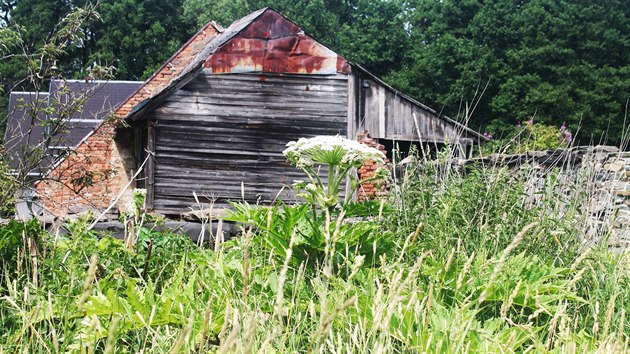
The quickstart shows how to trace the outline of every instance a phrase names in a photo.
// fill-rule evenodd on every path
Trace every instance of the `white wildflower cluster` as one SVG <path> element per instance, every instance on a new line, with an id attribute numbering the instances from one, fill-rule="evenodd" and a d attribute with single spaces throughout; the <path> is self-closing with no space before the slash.
<path id="1" fill-rule="evenodd" d="M 366 160 L 370 159 L 382 164 L 386 156 L 380 150 L 369 147 L 356 141 L 337 136 L 318 136 L 311 138 L 301 138 L 297 141 L 289 142 L 283 153 L 290 163 L 299 168 L 311 167 L 314 163 L 334 165 L 346 165 L 359 166 Z"/>

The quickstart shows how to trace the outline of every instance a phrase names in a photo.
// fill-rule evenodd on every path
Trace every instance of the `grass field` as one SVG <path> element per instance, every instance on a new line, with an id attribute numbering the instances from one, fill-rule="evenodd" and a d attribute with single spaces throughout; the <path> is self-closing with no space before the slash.
<path id="1" fill-rule="evenodd" d="M 0 254 L 2 261 L 0 291 L 0 352 L 43 353 L 74 352 L 138 353 L 215 352 L 311 352 L 356 353 L 395 352 L 464 353 L 555 352 L 564 353 L 627 352 L 630 330 L 627 313 L 630 308 L 630 253 L 609 253 L 605 239 L 587 247 L 580 240 L 589 239 L 581 211 L 585 199 L 578 184 L 562 188 L 578 192 L 560 195 L 555 188 L 546 188 L 545 203 L 535 203 L 525 192 L 524 183 L 505 169 L 475 169 L 465 173 L 424 167 L 421 174 L 413 163 L 391 188 L 387 199 L 339 206 L 310 203 L 266 207 L 237 203 L 228 219 L 242 225 L 242 236 L 210 248 L 198 247 L 182 236 L 139 228 L 132 247 L 110 237 L 100 238 L 87 228 L 87 219 L 69 224 L 66 236 L 44 232 L 36 222 L 12 222 L 0 229 Z"/>

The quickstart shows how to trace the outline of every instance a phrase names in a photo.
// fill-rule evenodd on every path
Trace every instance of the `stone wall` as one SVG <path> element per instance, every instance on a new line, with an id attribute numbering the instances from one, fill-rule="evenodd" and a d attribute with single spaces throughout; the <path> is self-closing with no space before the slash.
<path id="1" fill-rule="evenodd" d="M 596 174 L 596 178 L 593 188 L 599 191 L 598 199 L 594 199 L 595 207 L 608 214 L 612 228 L 611 246 L 625 248 L 630 246 L 630 152 L 617 152 L 609 152 L 606 157 L 600 153 L 601 157 L 594 156 L 593 159 L 588 161 L 595 168 Z"/>
<path id="2" fill-rule="evenodd" d="M 543 196 L 554 193 L 554 202 L 563 204 L 559 209 L 566 208 L 576 212 L 581 216 L 585 237 L 582 241 L 586 243 L 594 243 L 606 237 L 611 247 L 619 249 L 630 246 L 630 152 L 621 152 L 617 147 L 603 146 L 575 147 L 570 149 L 533 152 L 516 155 L 496 155 L 466 160 L 458 160 L 451 162 L 460 168 L 476 166 L 495 167 L 509 167 L 516 176 L 525 180 L 527 194 L 532 204 L 544 204 Z"/>

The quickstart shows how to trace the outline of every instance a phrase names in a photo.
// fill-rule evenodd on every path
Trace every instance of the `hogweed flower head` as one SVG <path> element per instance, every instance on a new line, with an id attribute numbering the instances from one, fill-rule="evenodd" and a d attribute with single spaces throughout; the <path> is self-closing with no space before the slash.
<path id="1" fill-rule="evenodd" d="M 301 181 L 295 181 L 293 185 L 298 192 L 298 196 L 303 197 L 309 203 L 330 209 L 339 204 L 339 191 L 341 184 L 349 175 L 351 168 L 361 166 L 364 162 L 369 160 L 382 165 L 385 161 L 385 154 L 379 150 L 349 139 L 338 136 L 319 136 L 311 138 L 302 138 L 296 141 L 289 142 L 283 154 L 292 165 L 302 170 L 311 182 Z M 320 177 L 320 171 L 313 168 L 314 164 L 327 165 L 327 178 Z M 377 171 L 377 177 L 386 179 L 387 170 Z M 357 189 L 356 185 L 352 188 Z"/>
<path id="2" fill-rule="evenodd" d="M 385 155 L 380 150 L 367 146 L 356 141 L 337 136 L 317 136 L 312 138 L 301 138 L 297 141 L 289 142 L 283 153 L 290 163 L 298 168 L 309 167 L 313 166 L 313 164 L 342 165 L 359 167 L 366 160 L 371 159 L 378 163 L 384 163 Z"/>

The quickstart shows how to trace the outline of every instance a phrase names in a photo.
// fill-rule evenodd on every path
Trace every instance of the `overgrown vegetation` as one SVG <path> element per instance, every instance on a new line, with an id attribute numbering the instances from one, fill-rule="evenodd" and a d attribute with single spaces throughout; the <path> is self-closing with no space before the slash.
<path id="1" fill-rule="evenodd" d="M 22 64 L 20 84 L 32 91 L 30 95 L 17 99 L 13 110 L 23 116 L 13 122 L 0 150 L 0 216 L 5 217 L 13 211 L 15 198 L 22 199 L 29 194 L 35 180 L 46 173 L 49 168 L 67 156 L 68 151 L 59 151 L 59 147 L 67 145 L 70 131 L 72 127 L 71 120 L 82 111 L 87 101 L 100 86 L 94 85 L 83 90 L 73 91 L 65 84 L 65 80 L 59 74 L 58 62 L 63 60 L 78 44 L 87 40 L 88 35 L 86 27 L 93 23 L 102 20 L 93 5 L 88 4 L 84 7 L 77 7 L 60 19 L 44 40 L 34 48 L 29 41 L 28 30 L 18 25 L 6 28 L 0 27 L 0 69 L 7 63 L 18 61 Z M 86 81 L 97 79 L 111 79 L 111 68 L 94 64 L 84 71 Z M 89 171 L 85 171 L 72 178 L 72 187 L 75 192 L 91 184 L 98 175 Z M 52 78 L 59 78 L 60 86 L 52 95 L 44 94 Z M 0 118 L 0 130 L 4 129 L 5 120 Z M 0 82 L 0 93 L 5 94 L 2 86 Z M 0 81 L 5 80 L 4 73 Z"/>
<path id="2" fill-rule="evenodd" d="M 0 287 L 0 343 L 4 352 L 261 352 L 568 352 L 627 352 L 630 329 L 626 315 L 630 307 L 630 253 L 610 254 L 605 244 L 586 247 L 579 241 L 586 236 L 579 210 L 584 200 L 579 184 L 561 187 L 576 194 L 557 194 L 551 178 L 542 203 L 533 201 L 525 192 L 523 182 L 504 170 L 479 169 L 458 172 L 438 164 L 419 166 L 412 163 L 402 175 L 398 174 L 388 200 L 361 203 L 329 204 L 329 198 L 313 199 L 307 204 L 259 206 L 237 203 L 229 219 L 241 222 L 242 236 L 208 249 L 197 247 L 184 237 L 141 229 L 133 252 L 121 241 L 89 231 L 85 220 L 69 224 L 66 236 L 42 231 L 36 223 L 12 222 L 2 228 L 3 274 Z"/>

